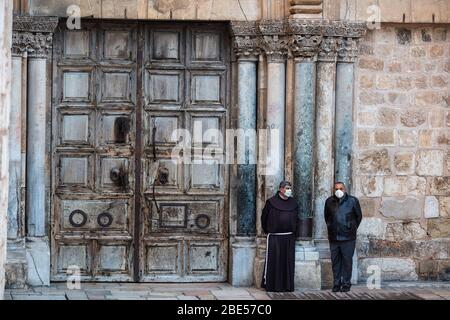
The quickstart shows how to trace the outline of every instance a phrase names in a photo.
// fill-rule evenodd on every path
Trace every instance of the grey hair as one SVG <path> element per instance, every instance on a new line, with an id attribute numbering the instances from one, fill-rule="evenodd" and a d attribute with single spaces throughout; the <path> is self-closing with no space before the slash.
<path id="1" fill-rule="evenodd" d="M 287 181 L 281 181 L 279 185 L 279 189 L 284 188 L 287 186 L 293 187 L 292 186 L 291 182 Z"/>

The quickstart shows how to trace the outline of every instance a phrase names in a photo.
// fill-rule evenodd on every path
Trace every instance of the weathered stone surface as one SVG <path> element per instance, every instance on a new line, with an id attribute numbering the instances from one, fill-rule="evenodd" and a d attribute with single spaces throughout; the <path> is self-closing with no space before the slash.
<path id="1" fill-rule="evenodd" d="M 321 266 L 321 274 L 322 284 L 321 289 L 323 290 L 327 289 L 331 289 L 333 284 L 333 276 L 331 260 L 329 259 L 322 259 L 324 260 L 320 260 Z"/>
<path id="2" fill-rule="evenodd" d="M 426 119 L 426 114 L 425 112 L 417 111 L 407 111 L 403 113 L 402 113 L 400 117 L 400 120 L 403 125 L 407 127 L 416 127 L 421 125 L 425 123 Z"/>
<path id="3" fill-rule="evenodd" d="M 382 195 L 383 191 L 383 177 L 381 176 L 372 176 L 366 177 L 362 176 L 364 177 L 360 177 L 361 189 L 363 195 L 370 197 L 379 197 Z"/>
<path id="4" fill-rule="evenodd" d="M 408 179 L 408 194 L 414 196 L 421 196 L 426 194 L 427 187 L 427 183 L 426 178 L 422 177 L 414 176 L 409 176 Z"/>
<path id="5" fill-rule="evenodd" d="M 438 268 L 439 262 L 435 260 L 428 260 L 420 261 L 418 270 L 419 272 L 419 278 L 422 280 L 437 280 L 438 276 Z"/>
<path id="6" fill-rule="evenodd" d="M 409 190 L 409 177 L 405 176 L 387 176 L 384 178 L 383 191 L 383 196 L 396 196 L 407 195 Z"/>
<path id="7" fill-rule="evenodd" d="M 435 218 L 439 217 L 439 203 L 437 198 L 433 196 L 427 196 L 425 197 L 424 210 L 424 217 L 427 218 Z"/>
<path id="8" fill-rule="evenodd" d="M 412 47 L 410 53 L 412 57 L 417 58 L 422 58 L 426 56 L 426 48 L 423 46 L 418 46 L 416 47 Z"/>
<path id="9" fill-rule="evenodd" d="M 378 151 L 370 151 L 360 154 L 358 161 L 358 167 L 361 173 L 366 174 L 391 174 L 389 155 L 387 149 L 383 149 Z"/>
<path id="10" fill-rule="evenodd" d="M 399 141 L 399 145 L 405 147 L 409 147 L 416 146 L 418 142 L 418 131 L 416 130 L 399 130 L 398 133 Z"/>
<path id="11" fill-rule="evenodd" d="M 379 218 L 363 218 L 357 232 L 358 238 L 359 239 L 375 238 L 380 239 L 384 239 L 386 232 L 386 223 L 383 219 Z"/>
<path id="12" fill-rule="evenodd" d="M 360 58 L 359 63 L 359 67 L 362 69 L 366 69 L 376 71 L 382 71 L 384 67 L 384 61 L 380 59 L 375 59 L 367 57 L 363 57 L 365 58 Z"/>
<path id="13" fill-rule="evenodd" d="M 421 91 L 417 93 L 416 92 L 414 101 L 416 106 L 422 107 L 437 106 L 443 106 L 444 104 L 444 99 L 442 95 L 438 92 L 432 91 Z"/>
<path id="14" fill-rule="evenodd" d="M 418 276 L 416 272 L 416 265 L 414 260 L 406 258 L 363 258 L 365 259 L 360 259 L 359 274 L 360 279 L 365 280 L 371 275 L 367 274 L 368 266 L 378 266 L 381 271 L 381 281 L 413 281 L 418 279 Z"/>
<path id="15" fill-rule="evenodd" d="M 370 239 L 369 245 L 368 256 L 371 257 L 410 257 L 414 253 L 415 243 L 412 241 L 394 241 L 375 239 Z"/>
<path id="16" fill-rule="evenodd" d="M 379 198 L 359 198 L 359 200 L 363 216 L 364 217 L 373 217 L 378 215 L 378 210 L 380 205 L 381 199 Z"/>
<path id="17" fill-rule="evenodd" d="M 426 239 L 428 240 L 415 241 L 414 252 L 412 256 L 421 259 L 448 259 L 449 255 L 449 240 L 440 240 Z"/>
<path id="18" fill-rule="evenodd" d="M 431 178 L 430 187 L 430 194 L 433 195 L 450 196 L 450 176 L 446 176 L 442 177 L 439 177 Z"/>
<path id="19" fill-rule="evenodd" d="M 395 134 L 395 130 L 391 129 L 376 129 L 374 135 L 374 141 L 376 145 L 381 146 L 394 146 L 396 143 Z"/>
<path id="20" fill-rule="evenodd" d="M 444 74 L 440 74 L 442 75 L 433 75 L 431 78 L 431 86 L 434 88 L 448 88 L 448 76 Z"/>
<path id="21" fill-rule="evenodd" d="M 358 130 L 358 145 L 361 147 L 370 146 L 371 140 L 371 132 L 368 130 Z"/>
<path id="22" fill-rule="evenodd" d="M 400 152 L 394 155 L 394 167 L 397 175 L 410 175 L 414 174 L 415 168 L 415 154 L 411 152 Z"/>
<path id="23" fill-rule="evenodd" d="M 392 88 L 395 86 L 395 82 L 394 77 L 390 76 L 392 75 L 382 73 L 377 76 L 377 83 L 376 88 L 382 90 L 384 90 Z"/>
<path id="24" fill-rule="evenodd" d="M 403 93 L 395 92 L 388 92 L 386 96 L 386 101 L 390 104 L 397 106 L 402 106 L 409 103 L 409 96 Z"/>
<path id="25" fill-rule="evenodd" d="M 440 216 L 443 217 L 450 217 L 450 197 L 439 197 L 439 206 Z"/>
<path id="26" fill-rule="evenodd" d="M 443 56 L 444 52 L 444 47 L 441 45 L 434 45 L 430 47 L 430 57 L 433 58 L 437 58 Z"/>
<path id="27" fill-rule="evenodd" d="M 386 239 L 392 241 L 407 241 L 412 240 L 423 239 L 427 237 L 427 233 L 425 229 L 421 226 L 419 222 L 396 222 L 387 224 L 386 231 Z"/>
<path id="28" fill-rule="evenodd" d="M 380 212 L 386 217 L 388 217 L 403 220 L 407 220 L 418 219 L 422 216 L 423 204 L 423 198 L 416 197 L 410 196 L 405 197 L 383 197 L 381 203 Z"/>
<path id="29" fill-rule="evenodd" d="M 401 63 L 399 62 L 391 62 L 389 65 L 388 63 L 387 70 L 392 73 L 397 72 L 401 72 Z"/>
<path id="30" fill-rule="evenodd" d="M 411 30 L 402 28 L 400 28 L 396 30 L 396 35 L 398 44 L 403 45 L 407 45 L 411 43 L 412 35 L 412 34 Z"/>
<path id="31" fill-rule="evenodd" d="M 377 125 L 385 127 L 392 126 L 394 127 L 397 126 L 397 111 L 393 109 L 389 108 L 381 108 L 376 112 Z M 372 116 L 373 118 L 373 114 L 372 112 Z"/>
<path id="32" fill-rule="evenodd" d="M 438 268 L 438 279 L 444 281 L 450 281 L 450 260 L 445 260 L 443 261 L 439 261 Z"/>
<path id="33" fill-rule="evenodd" d="M 428 232 L 432 238 L 445 238 L 450 237 L 450 219 L 448 218 L 436 218 L 434 219 L 429 219 L 428 222 Z"/>
<path id="34" fill-rule="evenodd" d="M 365 105 L 379 105 L 384 103 L 385 101 L 383 94 L 377 92 L 371 91 L 362 91 L 359 96 L 360 102 Z"/>
<path id="35" fill-rule="evenodd" d="M 439 176 L 443 175 L 444 155 L 443 150 L 419 150 L 417 154 L 417 164 L 416 171 L 418 175 L 431 176 Z"/>
<path id="36" fill-rule="evenodd" d="M 235 241 L 232 245 L 233 249 L 232 260 L 231 259 L 232 277 L 231 282 L 233 286 L 253 286 L 253 268 L 255 257 L 256 251 L 256 247 L 254 242 L 251 238 L 241 237 L 237 237 Z"/>
<path id="37" fill-rule="evenodd" d="M 49 245 L 48 238 L 44 237 L 28 237 L 26 245 L 26 254 L 28 267 L 28 271 L 27 280 L 29 285 L 36 286 L 48 286 L 50 283 L 50 250 Z"/>
<path id="38" fill-rule="evenodd" d="M 433 131 L 431 130 L 420 130 L 419 133 L 419 147 L 424 148 L 428 148 L 433 146 Z"/>

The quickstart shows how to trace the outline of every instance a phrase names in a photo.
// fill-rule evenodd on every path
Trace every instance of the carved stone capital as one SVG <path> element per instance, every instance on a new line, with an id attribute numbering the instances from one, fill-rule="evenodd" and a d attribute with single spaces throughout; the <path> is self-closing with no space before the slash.
<path id="1" fill-rule="evenodd" d="M 15 55 L 21 55 L 26 52 L 29 56 L 34 57 L 45 58 L 49 56 L 51 52 L 53 39 L 53 33 L 58 24 L 58 18 L 54 17 L 42 17 L 20 16 L 14 16 L 13 23 L 12 54 Z"/>
<path id="2" fill-rule="evenodd" d="M 289 44 L 290 50 L 295 60 L 314 60 L 318 52 L 323 36 L 323 31 L 324 27 L 321 20 L 309 20 L 289 19 L 287 28 L 289 35 Z"/>
<path id="3" fill-rule="evenodd" d="M 328 36 L 324 37 L 320 45 L 319 51 L 318 54 L 318 61 L 325 62 L 336 62 L 336 59 L 340 42 L 339 38 L 333 37 L 326 37 Z"/>
<path id="4" fill-rule="evenodd" d="M 230 28 L 233 39 L 233 50 L 236 55 L 238 59 L 257 60 L 257 58 L 260 53 L 259 41 L 258 36 L 259 30 L 257 21 L 231 21 Z"/>
<path id="5" fill-rule="evenodd" d="M 283 61 L 287 58 L 288 50 L 288 37 L 286 33 L 286 26 L 284 20 L 264 20 L 259 23 L 260 39 L 260 44 L 261 48 L 266 54 L 268 61 Z"/>
<path id="6" fill-rule="evenodd" d="M 354 38 L 344 38 L 339 41 L 339 43 L 337 59 L 338 62 L 343 62 L 354 63 L 356 60 L 358 56 L 358 39 Z"/>

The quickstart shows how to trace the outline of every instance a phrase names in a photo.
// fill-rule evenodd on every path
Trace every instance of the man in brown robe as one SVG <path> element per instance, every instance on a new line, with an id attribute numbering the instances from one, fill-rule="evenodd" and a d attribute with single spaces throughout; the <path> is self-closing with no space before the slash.
<path id="1" fill-rule="evenodd" d="M 271 292 L 285 292 L 294 291 L 295 243 L 299 230 L 299 225 L 298 206 L 296 202 L 292 197 L 292 187 L 290 182 L 282 181 L 279 186 L 279 190 L 276 195 L 267 200 L 263 209 L 261 219 L 262 227 L 267 236 L 267 244 L 265 266 L 262 281 L 262 287 Z"/>

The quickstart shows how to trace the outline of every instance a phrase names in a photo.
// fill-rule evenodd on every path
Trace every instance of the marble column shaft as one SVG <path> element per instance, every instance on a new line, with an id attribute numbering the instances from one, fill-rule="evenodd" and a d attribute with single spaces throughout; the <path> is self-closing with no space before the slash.
<path id="1" fill-rule="evenodd" d="M 336 39 L 329 38 L 323 41 L 323 47 L 319 54 L 317 69 L 316 121 L 316 139 L 315 150 L 316 154 L 314 184 L 314 239 L 327 239 L 327 234 L 326 224 L 324 218 L 324 207 L 326 199 L 331 195 L 333 185 L 334 173 L 333 139 L 334 135 L 335 92 L 336 70 Z"/>
<path id="2" fill-rule="evenodd" d="M 269 139 L 267 155 L 269 159 L 268 163 L 270 167 L 270 171 L 266 178 L 266 197 L 268 198 L 272 196 L 277 192 L 279 183 L 284 179 L 284 166 L 285 162 L 284 151 L 285 141 L 284 137 L 285 131 L 285 62 L 274 60 L 268 60 L 267 69 L 267 77 L 268 81 L 267 90 L 267 119 L 266 126 L 269 131 L 270 141 Z"/>
<path id="3" fill-rule="evenodd" d="M 256 164 L 254 160 L 254 155 L 256 154 L 255 145 L 252 143 L 246 147 L 254 149 L 245 152 L 245 163 L 238 163 L 237 174 L 238 183 L 237 202 L 237 235 L 244 236 L 255 235 L 256 231 Z M 238 59 L 238 129 L 246 129 L 256 130 L 256 124 L 257 82 L 257 61 L 242 59 Z"/>
<path id="4" fill-rule="evenodd" d="M 22 182 L 22 101 L 22 54 L 15 54 L 12 58 L 12 76 L 11 99 L 10 124 L 9 147 L 9 179 L 8 212 L 8 239 L 15 239 L 18 237 L 20 230 L 20 209 L 21 197 L 20 197 Z"/>
<path id="5" fill-rule="evenodd" d="M 45 195 L 46 189 L 46 113 L 47 99 L 46 94 L 47 90 L 46 83 L 47 79 L 46 58 L 29 58 L 29 62 L 28 66 L 29 70 L 28 93 L 28 110 L 27 114 L 28 120 L 27 129 L 27 195 L 26 199 L 27 205 L 27 223 L 29 236 L 44 236 L 46 233 L 45 229 L 46 225 L 46 199 Z"/>
<path id="6" fill-rule="evenodd" d="M 336 81 L 336 101 L 335 124 L 335 180 L 344 182 L 346 185 L 348 190 L 351 190 L 351 176 L 353 133 L 353 129 L 354 77 L 354 65 L 353 61 L 346 60 L 338 57 Z"/>
<path id="7" fill-rule="evenodd" d="M 312 217 L 313 178 L 314 154 L 313 152 L 314 138 L 315 98 L 316 68 L 315 62 L 311 60 L 297 60 L 295 64 L 294 123 L 294 183 L 293 187 L 300 209 L 300 217 Z"/>

